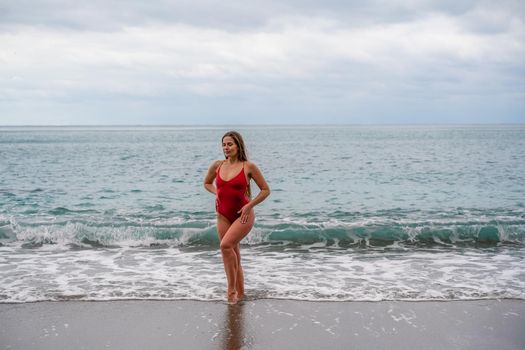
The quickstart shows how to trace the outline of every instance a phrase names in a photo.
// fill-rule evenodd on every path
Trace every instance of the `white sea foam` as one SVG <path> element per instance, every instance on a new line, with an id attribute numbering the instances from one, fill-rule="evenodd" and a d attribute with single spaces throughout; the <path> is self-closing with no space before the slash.
<path id="1" fill-rule="evenodd" d="M 486 298 L 525 298 L 525 268 L 522 263 L 523 250 L 507 250 L 492 254 L 473 250 L 463 251 L 375 251 L 329 250 L 303 246 L 295 251 L 242 247 L 242 255 L 247 293 L 255 298 L 273 298 L 334 301 L 338 300 L 365 301 L 392 300 L 460 300 Z M 161 249 L 129 248 L 74 250 L 34 250 L 0 246 L 0 302 L 20 302 L 73 299 L 86 300 L 139 299 L 175 299 L 224 300 L 225 278 L 219 250 L 201 250 L 193 251 L 170 248 Z"/>

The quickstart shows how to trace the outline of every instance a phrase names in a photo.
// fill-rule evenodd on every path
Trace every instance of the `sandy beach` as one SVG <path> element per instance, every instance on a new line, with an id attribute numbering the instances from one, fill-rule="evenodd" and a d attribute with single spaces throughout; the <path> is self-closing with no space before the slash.
<path id="1" fill-rule="evenodd" d="M 232 306 L 219 302 L 179 301 L 141 301 L 82 302 L 78 301 L 0 304 L 0 343 L 2 349 L 226 349 L 404 349 L 521 349 L 525 348 L 525 302 L 521 300 L 493 300 L 430 302 L 313 302 L 282 300 L 253 300 Z"/>

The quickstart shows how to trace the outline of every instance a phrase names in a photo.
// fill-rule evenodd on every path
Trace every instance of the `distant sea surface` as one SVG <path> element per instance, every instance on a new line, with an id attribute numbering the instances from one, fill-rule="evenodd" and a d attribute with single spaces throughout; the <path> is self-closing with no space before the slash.
<path id="1" fill-rule="evenodd" d="M 248 297 L 331 301 L 376 300 L 455 300 L 505 298 L 525 299 L 525 125 L 346 126 L 245 126 L 234 128 L 244 135 L 250 157 L 262 171 L 272 191 L 267 200 L 256 207 L 256 223 L 251 233 L 242 242 L 241 252 Z M 223 158 L 220 141 L 228 127 L 100 127 L 0 127 L 0 302 L 24 302 L 58 300 L 169 299 L 225 300 L 226 282 L 216 233 L 214 197 L 201 184 L 211 162 Z M 258 194 L 258 187 L 252 182 L 252 193 Z"/>

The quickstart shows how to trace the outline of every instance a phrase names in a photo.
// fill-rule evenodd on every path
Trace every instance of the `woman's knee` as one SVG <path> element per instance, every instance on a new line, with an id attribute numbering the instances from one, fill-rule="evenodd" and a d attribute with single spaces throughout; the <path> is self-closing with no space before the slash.
<path id="1" fill-rule="evenodd" d="M 229 241 L 225 239 L 222 239 L 220 243 L 220 247 L 221 251 L 225 252 L 226 251 L 230 252 L 234 252 L 234 249 L 236 245 Z"/>

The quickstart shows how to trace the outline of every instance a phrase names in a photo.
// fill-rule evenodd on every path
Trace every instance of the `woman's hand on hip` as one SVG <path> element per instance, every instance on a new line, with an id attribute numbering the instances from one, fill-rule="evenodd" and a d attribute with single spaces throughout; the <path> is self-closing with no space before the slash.
<path id="1" fill-rule="evenodd" d="M 248 220 L 252 207 L 248 204 L 246 204 L 237 212 L 241 214 L 240 216 L 240 220 L 242 224 L 245 224 Z"/>

